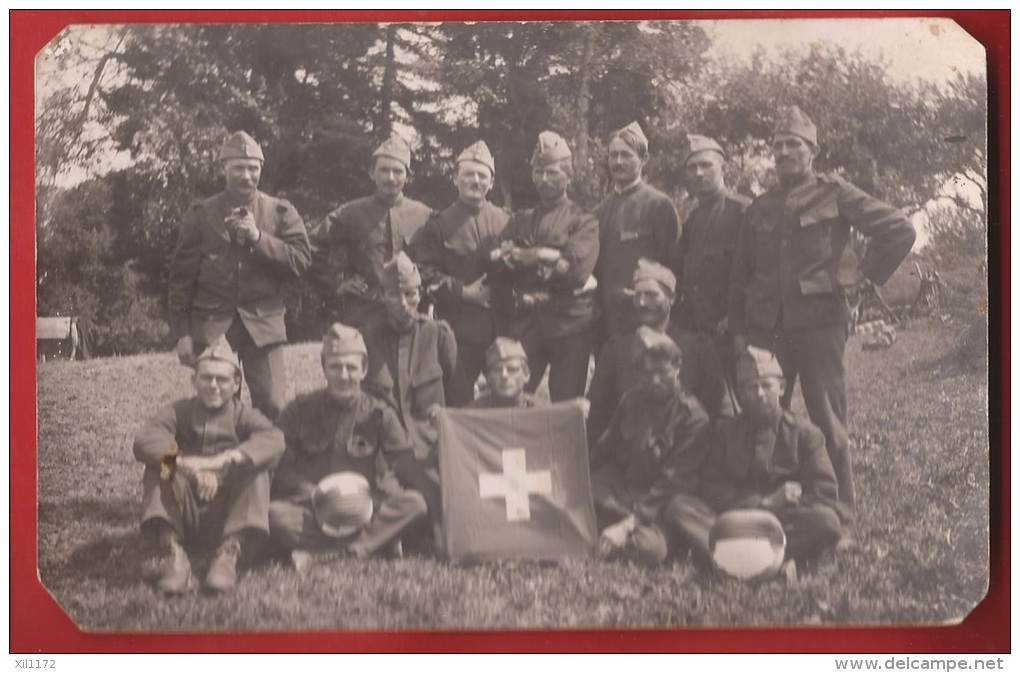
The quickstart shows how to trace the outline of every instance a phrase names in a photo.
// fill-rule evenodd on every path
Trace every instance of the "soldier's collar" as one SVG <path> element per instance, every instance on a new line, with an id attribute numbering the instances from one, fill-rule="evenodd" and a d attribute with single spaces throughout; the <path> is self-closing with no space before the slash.
<path id="1" fill-rule="evenodd" d="M 477 206 L 462 200 L 463 199 L 458 198 L 457 203 L 464 209 L 476 215 L 482 211 L 487 202 L 487 199 L 483 199 Z"/>
<path id="2" fill-rule="evenodd" d="M 373 195 L 373 200 L 379 205 L 387 209 L 397 206 L 403 201 L 404 197 L 403 192 L 400 193 L 391 201 L 385 198 L 377 191 Z"/>
<path id="3" fill-rule="evenodd" d="M 631 183 L 621 188 L 614 184 L 614 192 L 617 194 L 623 194 L 628 193 L 636 189 L 643 181 L 643 176 L 638 175 L 638 178 Z"/>

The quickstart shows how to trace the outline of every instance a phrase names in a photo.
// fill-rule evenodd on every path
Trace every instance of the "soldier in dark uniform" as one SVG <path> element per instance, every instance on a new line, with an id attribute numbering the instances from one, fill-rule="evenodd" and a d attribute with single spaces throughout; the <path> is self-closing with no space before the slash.
<path id="1" fill-rule="evenodd" d="M 486 409 L 512 407 L 533 407 L 541 403 L 535 396 L 525 392 L 525 387 L 530 377 L 527 355 L 519 342 L 505 337 L 497 337 L 486 351 L 486 377 L 488 385 L 488 391 L 469 404 L 469 408 Z"/>
<path id="2" fill-rule="evenodd" d="M 533 394 L 549 368 L 549 396 L 554 402 L 583 396 L 592 344 L 595 279 L 592 274 L 599 253 L 598 222 L 568 198 L 566 189 L 572 175 L 571 152 L 564 139 L 553 132 L 541 132 L 532 159 L 532 178 L 539 195 L 540 206 L 515 214 L 501 236 L 501 247 L 493 252 L 489 275 L 494 287 L 493 301 L 501 334 L 519 340 L 527 353 L 532 375 L 526 390 Z"/>
<path id="3" fill-rule="evenodd" d="M 633 286 L 630 290 L 638 318 L 642 325 L 670 336 L 681 351 L 680 380 L 683 389 L 697 398 L 711 419 L 733 414 L 733 407 L 718 358 L 711 343 L 702 336 L 681 328 L 676 322 L 670 320 L 671 307 L 675 297 L 676 278 L 669 269 L 653 261 L 640 259 L 633 275 Z M 598 359 L 588 392 L 591 405 L 587 425 L 589 441 L 595 442 L 605 430 L 620 399 L 638 380 L 633 364 L 633 356 L 638 332 L 633 331 L 613 338 L 607 343 Z"/>
<path id="4" fill-rule="evenodd" d="M 374 151 L 369 173 L 376 187 L 376 194 L 351 201 L 331 212 L 311 233 L 312 255 L 313 260 L 310 279 L 323 295 L 334 317 L 363 330 L 374 322 L 383 322 L 385 318 L 380 281 L 383 265 L 408 246 L 413 237 L 431 216 L 432 210 L 425 204 L 403 196 L 411 159 L 410 147 L 400 136 L 394 134 Z"/>
<path id="5" fill-rule="evenodd" d="M 299 571 L 309 561 L 301 552 L 344 549 L 352 555 L 363 558 L 374 554 L 426 521 L 429 514 L 437 516 L 441 506 L 438 488 L 426 475 L 416 460 L 409 440 L 390 404 L 363 391 L 361 385 L 367 370 L 368 356 L 364 341 L 359 331 L 336 322 L 324 337 L 321 360 L 327 384 L 326 388 L 300 396 L 287 406 L 278 421 L 286 441 L 286 450 L 272 481 L 272 501 L 269 508 L 269 523 L 273 539 L 290 552 Z M 375 506 L 370 522 L 352 537 L 336 538 L 324 532 L 312 506 L 312 496 L 321 479 L 339 472 L 359 473 L 369 481 Z M 379 487 L 379 457 L 387 463 L 406 490 L 393 494 L 383 493 Z"/>
<path id="6" fill-rule="evenodd" d="M 594 214 L 598 219 L 600 244 L 599 255 L 594 274 L 598 280 L 601 315 L 596 356 L 608 340 L 618 335 L 630 333 L 639 325 L 630 297 L 627 293 L 638 259 L 645 258 L 669 266 L 679 232 L 678 214 L 670 197 L 642 180 L 642 171 L 649 158 L 647 139 L 637 122 L 609 134 L 609 164 L 614 192 L 595 209 Z"/>
<path id="7" fill-rule="evenodd" d="M 680 350 L 669 337 L 643 325 L 638 329 L 633 361 L 639 383 L 625 395 L 614 413 L 608 430 L 597 442 L 592 453 L 592 489 L 601 536 L 599 546 L 600 555 L 610 557 L 621 554 L 650 565 L 664 562 L 668 552 L 664 527 L 670 524 L 662 519 L 663 509 L 675 495 L 696 493 L 704 460 L 709 448 L 709 419 L 697 400 L 685 392 L 679 382 Z"/>
<path id="8" fill-rule="evenodd" d="M 728 326 L 728 293 L 731 267 L 741 221 L 750 199 L 726 189 L 723 172 L 725 157 L 722 147 L 713 139 L 697 135 L 689 135 L 687 152 L 684 160 L 689 190 L 698 203 L 684 223 L 678 250 L 678 266 L 681 270 L 679 319 L 684 326 L 703 335 L 714 343 L 731 388 L 735 381 L 735 355 Z"/>
<path id="9" fill-rule="evenodd" d="M 772 142 L 780 185 L 759 197 L 748 208 L 738 241 L 730 282 L 729 324 L 738 353 L 749 343 L 775 352 L 787 380 L 787 403 L 798 375 L 808 414 L 824 435 L 839 487 L 840 514 L 846 521 L 852 519 L 855 499 L 846 425 L 847 407 L 844 354 L 849 318 L 843 290 L 837 279 L 838 266 L 853 228 L 867 239 L 867 251 L 860 265 L 862 282 L 885 283 L 912 248 L 917 233 L 901 211 L 870 196 L 840 178 L 815 174 L 811 165 L 818 151 L 816 127 L 803 112 L 794 106 L 784 113 L 776 127 Z"/>
<path id="10" fill-rule="evenodd" d="M 270 472 L 285 451 L 282 433 L 260 412 L 246 406 L 235 394 L 241 383 L 240 363 L 223 336 L 198 357 L 193 382 L 196 394 L 163 409 L 135 435 L 134 457 L 144 464 L 142 532 L 155 538 L 165 558 L 157 585 L 163 593 L 176 594 L 188 590 L 192 574 L 185 545 L 199 547 L 216 544 L 216 553 L 205 579 L 205 587 L 214 591 L 229 591 L 236 583 L 237 562 L 244 546 L 249 549 L 268 534 Z"/>
<path id="11" fill-rule="evenodd" d="M 717 424 L 697 495 L 690 493 L 677 495 L 666 508 L 665 518 L 701 561 L 711 563 L 710 533 L 718 513 L 736 509 L 765 509 L 774 514 L 782 524 L 786 537 L 786 557 L 797 561 L 811 558 L 838 542 L 842 533 L 837 507 L 837 485 L 821 431 L 806 419 L 782 408 L 780 400 L 785 386 L 781 368 L 772 353 L 750 346 L 737 360 L 738 391 L 743 412 L 737 417 L 721 419 Z"/>
<path id="12" fill-rule="evenodd" d="M 459 407 L 471 402 L 474 396 L 474 385 L 485 364 L 486 349 L 496 336 L 495 320 L 489 305 L 490 293 L 486 280 L 485 271 L 491 251 L 499 246 L 499 237 L 510 218 L 510 211 L 487 202 L 486 197 L 493 184 L 495 167 L 493 157 L 484 142 L 479 141 L 464 150 L 458 158 L 455 181 L 460 196 L 455 203 L 440 213 L 435 214 L 413 239 L 409 253 L 419 267 L 428 293 L 435 303 L 435 316 L 449 322 L 456 337 L 458 357 L 456 371 L 446 391 L 447 405 Z"/>
<path id="13" fill-rule="evenodd" d="M 365 380 L 366 389 L 385 397 L 392 403 L 405 430 L 411 439 L 416 456 L 429 467 L 434 467 L 437 459 L 436 443 L 438 438 L 432 417 L 433 408 L 445 406 L 445 387 L 455 370 L 458 348 L 452 329 L 444 320 L 431 320 L 417 310 L 421 295 L 421 278 L 417 268 L 405 253 L 400 252 L 383 267 L 380 280 L 387 320 L 375 324 L 365 333 L 368 349 L 368 368 Z"/>
<path id="14" fill-rule="evenodd" d="M 284 295 L 287 287 L 306 271 L 310 262 L 309 243 L 303 221 L 289 202 L 268 196 L 257 189 L 264 158 L 261 148 L 243 131 L 228 137 L 218 156 L 226 179 L 225 191 L 191 206 L 181 225 L 177 245 L 169 267 L 168 300 L 171 329 L 177 341 L 177 353 L 181 362 L 193 367 L 196 354 L 225 334 L 233 349 L 238 352 L 254 405 L 273 421 L 285 402 L 286 374 L 282 345 L 286 342 Z"/>

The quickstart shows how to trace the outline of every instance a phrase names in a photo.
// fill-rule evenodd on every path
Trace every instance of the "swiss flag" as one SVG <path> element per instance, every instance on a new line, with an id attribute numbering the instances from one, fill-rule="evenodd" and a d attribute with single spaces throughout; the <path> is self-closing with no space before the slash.
<path id="1" fill-rule="evenodd" d="M 566 402 L 544 407 L 493 409 L 440 409 L 437 415 L 446 550 L 452 561 L 480 561 L 498 559 L 550 559 L 591 556 L 598 539 L 591 493 L 585 426 L 580 402 Z"/>

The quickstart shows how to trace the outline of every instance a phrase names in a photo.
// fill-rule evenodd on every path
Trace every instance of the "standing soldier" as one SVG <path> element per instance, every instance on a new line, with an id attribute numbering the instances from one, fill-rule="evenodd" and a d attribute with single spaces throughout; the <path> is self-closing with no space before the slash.
<path id="1" fill-rule="evenodd" d="M 684 161 L 690 193 L 697 198 L 697 204 L 684 223 L 678 251 L 678 266 L 681 270 L 681 302 L 679 314 L 681 324 L 705 336 L 714 343 L 731 388 L 734 384 L 735 358 L 727 320 L 730 272 L 741 221 L 750 200 L 726 189 L 723 172 L 725 154 L 721 146 L 713 139 L 698 135 L 689 135 L 687 152 Z"/>
<path id="2" fill-rule="evenodd" d="M 432 418 L 433 408 L 445 406 L 445 384 L 453 375 L 457 360 L 457 344 L 453 332 L 444 320 L 432 320 L 416 310 L 421 298 L 421 279 L 418 269 L 404 252 L 400 252 L 383 266 L 380 280 L 386 316 L 382 323 L 374 323 L 365 334 L 368 345 L 368 366 L 365 383 L 367 389 L 387 398 L 395 408 L 398 416 L 414 447 L 415 455 L 429 467 L 435 467 L 438 436 Z"/>
<path id="3" fill-rule="evenodd" d="M 304 222 L 288 201 L 273 198 L 257 190 L 264 158 L 261 148 L 248 134 L 239 131 L 227 138 L 218 156 L 226 181 L 225 191 L 191 206 L 182 223 L 176 248 L 169 268 L 168 299 L 171 329 L 177 340 L 177 354 L 182 363 L 194 367 L 196 355 L 224 334 L 233 349 L 238 352 L 250 390 L 253 405 L 273 421 L 282 407 L 286 388 L 286 372 L 282 347 L 286 340 L 284 293 L 287 285 L 306 271 L 310 261 L 309 244 Z"/>
<path id="4" fill-rule="evenodd" d="M 506 323 L 505 332 L 522 343 L 532 367 L 527 391 L 533 394 L 549 368 L 549 396 L 554 402 L 582 396 L 586 385 L 592 341 L 595 279 L 592 274 L 599 253 L 598 222 L 567 197 L 566 190 L 572 176 L 572 154 L 564 139 L 553 132 L 541 132 L 532 159 L 532 178 L 540 199 L 538 207 L 515 214 L 501 236 L 501 248 L 493 251 L 491 271 L 496 288 L 497 320 Z"/>
<path id="5" fill-rule="evenodd" d="M 376 187 L 376 194 L 349 202 L 330 213 L 311 234 L 313 257 L 311 279 L 323 294 L 333 317 L 364 331 L 372 322 L 383 322 L 385 318 L 380 281 L 383 265 L 404 249 L 433 212 L 427 205 L 403 196 L 411 159 L 410 147 L 400 136 L 394 134 L 374 151 L 369 174 Z"/>
<path id="6" fill-rule="evenodd" d="M 599 222 L 600 250 L 595 275 L 599 283 L 600 306 L 602 313 L 598 348 L 612 337 L 631 332 L 639 326 L 630 297 L 627 293 L 638 259 L 645 258 L 669 265 L 679 231 L 678 214 L 670 198 L 644 181 L 641 173 L 648 160 L 648 141 L 637 121 L 612 133 L 609 139 L 609 166 L 614 192 L 593 211 Z"/>
<path id="7" fill-rule="evenodd" d="M 816 125 L 795 105 L 785 112 L 776 126 L 772 144 L 780 185 L 754 200 L 747 211 L 738 241 L 730 282 L 729 321 L 738 353 L 749 343 L 775 352 L 787 381 L 786 403 L 798 374 L 809 419 L 822 430 L 838 484 L 840 514 L 844 521 L 852 520 L 855 498 L 846 426 L 847 398 L 843 357 L 850 323 L 843 288 L 837 283 L 837 269 L 853 227 L 867 239 L 867 251 L 860 265 L 862 282 L 885 283 L 910 251 L 917 233 L 901 211 L 872 197 L 838 177 L 816 175 L 811 164 L 818 152 Z"/>
<path id="8" fill-rule="evenodd" d="M 442 212 L 434 215 L 412 240 L 410 255 L 418 264 L 428 293 L 435 302 L 436 316 L 449 322 L 456 337 L 458 357 L 456 370 L 446 391 L 446 404 L 459 407 L 471 402 L 474 396 L 474 384 L 485 365 L 486 348 L 496 336 L 495 321 L 489 306 L 490 293 L 484 273 L 491 251 L 500 245 L 498 240 L 510 217 L 509 211 L 489 203 L 486 198 L 493 185 L 494 173 L 494 160 L 485 142 L 479 141 L 464 150 L 457 160 L 455 183 L 459 194 L 458 200 Z"/>

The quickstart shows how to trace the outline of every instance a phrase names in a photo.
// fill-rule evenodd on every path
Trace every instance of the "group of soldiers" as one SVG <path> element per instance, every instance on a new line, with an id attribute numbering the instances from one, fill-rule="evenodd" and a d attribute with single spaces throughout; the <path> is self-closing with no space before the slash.
<path id="1" fill-rule="evenodd" d="M 682 226 L 672 200 L 642 179 L 649 143 L 637 122 L 610 134 L 607 159 L 614 192 L 590 214 L 566 195 L 572 176 L 572 152 L 562 136 L 541 132 L 530 163 L 539 205 L 514 214 L 489 202 L 496 162 L 483 141 L 466 148 L 455 161 L 456 203 L 439 212 L 402 194 L 412 161 L 409 145 L 395 134 L 374 152 L 369 170 L 376 192 L 332 211 L 310 234 L 292 204 L 257 191 L 264 156 L 256 141 L 241 131 L 226 139 L 219 156 L 227 188 L 190 208 L 182 223 L 169 277 L 170 319 L 180 361 L 194 367 L 195 396 L 166 407 L 136 435 L 135 456 L 145 464 L 143 530 L 158 542 L 163 562 L 157 585 L 167 594 L 185 592 L 193 578 L 187 547 L 205 545 L 215 550 L 204 584 L 215 592 L 234 587 L 239 555 L 270 537 L 302 569 L 324 550 L 362 557 L 394 551 L 410 536 L 431 540 L 441 555 L 443 518 L 437 467 L 436 408 L 533 406 L 545 403 L 534 394 L 546 375 L 551 402 L 584 398 L 600 554 L 653 564 L 690 552 L 696 562 L 711 563 L 711 531 L 718 514 L 738 508 L 772 512 L 784 530 L 788 563 L 804 562 L 836 543 L 853 520 L 855 498 L 846 427 L 847 409 L 843 354 L 849 328 L 837 271 L 852 228 L 868 239 L 858 282 L 884 283 L 912 248 L 916 232 L 902 213 L 842 180 L 813 172 L 818 143 L 816 126 L 794 106 L 781 113 L 772 140 L 779 185 L 751 202 L 727 189 L 724 179 L 725 149 L 709 137 L 690 135 L 683 162 L 696 206 Z M 285 402 L 285 288 L 306 273 L 325 298 L 334 319 L 321 344 L 324 388 Z M 341 472 L 361 474 L 370 485 L 374 508 L 367 524 L 339 531 L 319 516 L 322 480 Z M 789 411 L 795 381 L 799 378 L 809 419 Z M 252 408 L 240 401 L 242 372 L 251 393 Z M 488 389 L 475 399 L 480 374 Z"/>

